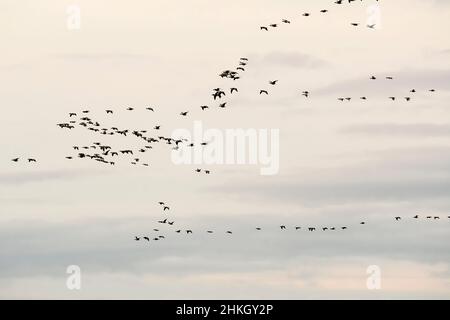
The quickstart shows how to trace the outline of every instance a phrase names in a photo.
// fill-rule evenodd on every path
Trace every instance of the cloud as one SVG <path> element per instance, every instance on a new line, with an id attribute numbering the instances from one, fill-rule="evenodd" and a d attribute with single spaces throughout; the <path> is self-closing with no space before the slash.
<path id="1" fill-rule="evenodd" d="M 396 149 L 370 154 L 372 158 L 351 167 L 321 168 L 308 168 L 282 176 L 267 183 L 259 183 L 241 182 L 237 184 L 220 186 L 213 189 L 217 192 L 225 192 L 238 195 L 243 198 L 256 200 L 269 199 L 280 201 L 285 201 L 313 206 L 324 206 L 334 204 L 355 203 L 400 202 L 404 201 L 409 202 L 429 200 L 447 199 L 450 191 L 450 169 L 448 165 L 450 158 L 450 148 L 443 147 L 441 148 L 430 148 Z"/>
<path id="2" fill-rule="evenodd" d="M 280 52 L 276 51 L 267 54 L 263 56 L 256 60 L 256 62 L 266 65 L 273 65 L 279 67 L 297 68 L 308 69 L 313 69 L 323 67 L 329 65 L 326 61 L 308 54 L 303 53 L 299 52 Z"/>
<path id="3" fill-rule="evenodd" d="M 341 133 L 350 134 L 380 135 L 387 135 L 391 137 L 397 136 L 420 137 L 450 137 L 450 124 L 431 124 L 427 123 L 407 124 L 383 123 L 379 124 L 361 124 L 346 126 L 340 130 Z"/>

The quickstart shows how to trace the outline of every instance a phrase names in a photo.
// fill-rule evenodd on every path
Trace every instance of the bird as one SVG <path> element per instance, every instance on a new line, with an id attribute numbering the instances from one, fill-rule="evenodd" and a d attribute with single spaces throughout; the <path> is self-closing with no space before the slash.
<path id="1" fill-rule="evenodd" d="M 275 28 L 277 27 L 277 24 L 271 24 L 268 26 Z"/>
<path id="2" fill-rule="evenodd" d="M 163 209 L 163 211 L 169 210 L 171 209 L 167 206 L 164 206 Z"/>
<path id="3" fill-rule="evenodd" d="M 107 115 L 108 114 L 112 114 L 114 112 L 111 110 L 106 110 Z"/>
<path id="4" fill-rule="evenodd" d="M 205 172 L 204 170 L 205 174 L 210 174 L 210 170 L 205 170 Z"/>
<path id="5" fill-rule="evenodd" d="M 416 215 L 412 218 L 418 219 L 419 217 L 419 215 Z"/>
<path id="6" fill-rule="evenodd" d="M 204 111 L 204 110 L 210 108 L 208 106 L 204 105 L 205 106 L 200 106 L 201 110 Z"/>
<path id="7" fill-rule="evenodd" d="M 395 217 L 396 222 L 397 221 L 401 220 L 401 217 L 397 217 L 399 216 Z"/>
<path id="8" fill-rule="evenodd" d="M 225 108 L 227 103 L 228 102 L 223 102 L 225 103 L 222 103 L 218 106 L 221 108 Z"/>
<path id="9" fill-rule="evenodd" d="M 154 112 L 154 109 L 152 107 L 148 107 L 145 109 L 153 112 Z"/>
<path id="10" fill-rule="evenodd" d="M 135 236 L 135 239 L 133 240 L 138 241 L 140 240 L 140 237 Z"/>
<path id="11" fill-rule="evenodd" d="M 261 228 L 260 227 L 256 227 L 256 230 L 261 231 Z M 449 216 L 449 218 L 450 218 L 450 217 Z"/>
<path id="12" fill-rule="evenodd" d="M 238 92 L 238 89 L 233 87 L 233 88 L 230 89 L 230 93 L 233 94 L 233 92 Z"/>
<path id="13" fill-rule="evenodd" d="M 359 26 L 359 23 L 351 23 L 352 26 Z"/>
<path id="14" fill-rule="evenodd" d="M 428 90 L 431 92 L 435 92 L 437 90 L 433 89 Z"/>
<path id="15" fill-rule="evenodd" d="M 267 95 L 268 95 L 268 92 L 265 90 L 260 90 L 260 95 L 264 93 Z"/>
<path id="16" fill-rule="evenodd" d="M 297 227 L 296 225 L 295 230 L 300 230 L 302 228 L 298 226 Z"/>
<path id="17" fill-rule="evenodd" d="M 14 162 L 18 162 L 20 158 L 15 158 L 11 160 Z"/>
<path id="18" fill-rule="evenodd" d="M 311 15 L 308 13 L 303 13 L 302 16 L 303 16 L 307 17 Z"/>
<path id="19" fill-rule="evenodd" d="M 209 230 L 206 232 L 212 234 L 214 232 Z"/>
<path id="20" fill-rule="evenodd" d="M 372 80 L 376 80 L 377 78 L 375 76 L 371 76 L 370 80 L 371 79 Z"/>
<path id="21" fill-rule="evenodd" d="M 375 29 L 376 24 L 370 24 L 372 25 L 367 25 L 367 28 L 371 29 Z"/>
<path id="22" fill-rule="evenodd" d="M 268 31 L 268 28 L 264 26 L 262 26 L 261 25 L 260 30 L 263 30 Z"/>
<path id="23" fill-rule="evenodd" d="M 159 124 L 158 126 L 155 126 L 154 128 L 155 130 L 159 130 L 160 128 Z"/>
<path id="24" fill-rule="evenodd" d="M 188 234 L 192 234 L 193 233 L 192 230 L 186 230 L 187 235 Z"/>
<path id="25" fill-rule="evenodd" d="M 28 162 L 30 163 L 31 162 L 37 162 L 36 159 L 30 158 L 28 158 Z"/>
<path id="26" fill-rule="evenodd" d="M 389 100 L 390 98 L 393 102 L 394 101 L 397 99 L 395 97 L 389 97 Z"/>
<path id="27" fill-rule="evenodd" d="M 145 237 L 147 236 L 143 237 L 144 240 L 150 241 L 149 237 Z"/>
<path id="28" fill-rule="evenodd" d="M 320 10 L 320 13 L 326 13 L 329 11 L 325 9 L 322 10 Z"/>
<path id="29" fill-rule="evenodd" d="M 288 21 L 290 20 L 284 19 L 281 21 L 286 24 L 290 24 L 292 22 Z"/>
<path id="30" fill-rule="evenodd" d="M 306 97 L 307 99 L 309 96 L 309 91 L 302 91 L 302 95 Z"/>
<path id="31" fill-rule="evenodd" d="M 393 80 L 393 77 L 391 76 L 387 76 L 386 79 L 389 80 Z"/>
<path id="32" fill-rule="evenodd" d="M 180 115 L 185 116 L 187 116 L 188 112 L 189 111 L 184 111 L 186 112 L 181 112 Z"/>
<path id="33" fill-rule="evenodd" d="M 69 113 L 69 117 L 72 117 L 78 115 L 75 113 Z"/>
<path id="34" fill-rule="evenodd" d="M 277 80 L 272 80 L 274 81 L 269 81 L 269 84 L 273 85 L 277 85 L 275 84 L 279 81 Z"/>
<path id="35" fill-rule="evenodd" d="M 131 107 L 129 107 L 125 110 L 132 111 L 135 109 Z"/>
<path id="36" fill-rule="evenodd" d="M 282 225 L 280 227 L 281 230 L 285 230 L 286 228 L 286 226 Z"/>
<path id="37" fill-rule="evenodd" d="M 232 231 L 226 231 L 226 233 L 231 234 L 232 234 Z"/>
<path id="38" fill-rule="evenodd" d="M 407 101 L 410 101 L 412 99 L 409 97 L 405 97 L 406 102 Z"/>

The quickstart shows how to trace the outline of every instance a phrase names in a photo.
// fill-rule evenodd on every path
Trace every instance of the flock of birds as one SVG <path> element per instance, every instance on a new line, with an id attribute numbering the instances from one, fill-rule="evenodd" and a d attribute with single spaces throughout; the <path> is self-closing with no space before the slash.
<path id="1" fill-rule="evenodd" d="M 137 147 L 118 148 L 108 144 L 97 141 L 86 145 L 76 145 L 71 147 L 76 154 L 65 155 L 65 159 L 69 160 L 80 159 L 87 159 L 110 166 L 114 166 L 119 159 L 123 159 L 132 165 L 149 167 L 151 163 L 144 158 L 144 154 L 151 152 L 155 144 L 164 144 L 174 151 L 183 148 L 191 148 L 198 145 L 206 146 L 209 142 L 194 142 L 184 138 L 175 139 L 161 133 L 162 126 L 158 124 L 154 125 L 152 129 L 140 129 L 122 128 L 118 126 L 106 126 L 102 124 L 103 120 L 95 119 L 90 110 L 85 109 L 80 112 L 70 112 L 66 121 L 56 124 L 59 128 L 67 130 L 84 129 L 99 136 L 109 136 L 132 137 L 140 143 Z M 211 90 L 212 103 L 215 103 L 218 110 L 227 108 L 228 104 L 226 98 L 230 95 L 239 94 L 239 89 L 235 82 L 241 79 L 249 64 L 249 58 L 241 57 L 235 66 L 220 73 L 219 78 L 230 80 L 233 84 L 226 88 L 216 87 Z M 350 226 L 326 226 L 318 227 L 310 226 L 306 227 L 279 225 L 281 231 L 292 229 L 298 231 L 304 230 L 308 232 L 323 231 L 346 231 Z M 175 221 L 165 217 L 157 222 L 162 225 L 174 226 L 174 233 L 194 234 L 192 229 L 179 229 L 175 227 Z M 411 102 L 413 95 L 419 91 L 413 88 L 406 94 L 399 97 L 393 95 L 387 98 L 393 101 L 403 100 Z M 279 79 L 266 80 L 269 87 L 259 89 L 259 95 L 269 95 L 270 89 L 278 85 Z M 165 235 L 145 236 L 135 236 L 134 240 L 157 241 L 165 239 Z M 341 102 L 354 100 L 367 101 L 367 96 L 354 97 L 342 96 L 337 98 Z M 313 94 L 310 90 L 300 89 L 299 94 L 308 100 Z M 260 30 L 267 31 L 278 27 L 278 23 L 273 23 L 267 26 L 260 26 Z M 116 111 L 112 109 L 106 109 L 103 114 L 109 118 L 115 115 Z M 159 202 L 163 213 L 170 212 L 170 207 L 163 202 Z M 142 111 L 155 114 L 157 108 L 146 106 Z M 212 109 L 211 104 L 198 106 L 202 112 Z M 195 173 L 211 174 L 210 170 L 196 168 Z M 124 111 L 129 112 L 141 111 L 140 108 L 131 107 L 127 106 Z M 179 113 L 179 117 L 188 117 L 192 110 L 186 110 Z M 28 164 L 37 162 L 36 158 L 24 157 Z M 440 216 L 426 216 L 426 219 L 439 220 Z M 368 77 L 372 81 L 379 80 L 378 76 L 373 75 Z M 290 24 L 292 20 L 282 19 L 281 23 Z M 21 157 L 16 157 L 11 160 L 16 163 L 20 162 Z M 384 80 L 394 80 L 393 76 L 384 76 Z M 308 18 L 312 13 L 305 12 L 301 15 Z M 326 14 L 330 10 L 322 9 L 319 14 Z M 431 93 L 437 92 L 435 89 L 424 89 Z M 209 234 L 214 234 L 215 230 L 205 230 Z M 337 0 L 335 4 L 343 4 L 343 0 Z M 255 227 L 255 231 L 262 231 L 262 227 Z M 356 27 L 361 24 L 352 22 L 351 25 Z M 367 25 L 368 28 L 374 29 L 376 25 Z M 403 217 L 395 217 L 395 221 L 400 221 Z M 160 233 L 160 229 L 155 228 L 153 232 Z M 227 230 L 227 234 L 233 234 L 233 230 Z M 419 219 L 419 215 L 415 215 L 413 219 Z M 356 0 L 348 0 L 349 4 Z M 367 224 L 363 221 L 359 225 Z"/>
<path id="2" fill-rule="evenodd" d="M 277 23 L 271 23 L 268 25 L 264 25 L 259 27 L 261 31 L 267 32 L 271 29 L 274 29 L 279 27 L 280 23 L 276 22 Z M 290 25 L 292 21 L 292 18 L 291 20 L 284 18 L 285 19 L 281 19 L 281 24 Z M 310 12 L 304 12 L 300 15 L 303 17 L 311 17 L 313 14 Z M 321 9 L 318 13 L 322 15 L 330 12 L 329 9 Z M 358 27 L 362 25 L 361 23 L 357 22 L 351 22 L 350 25 L 354 27 Z M 366 27 L 370 29 L 374 29 L 377 27 L 376 24 L 366 24 Z M 340 5 L 341 5 L 346 2 L 342 0 L 338 0 L 333 3 Z M 356 1 L 357 0 L 347 0 L 349 4 Z M 361 2 L 364 0 L 360 0 Z"/>
<path id="3" fill-rule="evenodd" d="M 320 231 L 324 232 L 343 231 L 347 230 L 351 227 L 347 226 L 320 226 L 322 227 L 312 226 L 303 227 L 298 225 L 294 226 L 280 225 L 277 228 L 281 231 L 287 231 L 288 229 L 298 231 L 302 231 L 313 232 Z M 154 228 L 153 231 L 155 234 L 154 236 L 148 235 L 144 235 L 134 236 L 134 241 L 158 241 L 166 239 L 165 235 L 161 235 L 162 230 L 158 228 Z M 162 225 L 173 226 L 172 232 L 178 233 L 179 234 L 184 233 L 187 235 L 194 233 L 192 229 L 178 229 L 175 224 L 175 221 L 168 220 L 170 219 L 166 217 L 162 220 L 158 220 L 157 222 Z M 419 214 L 409 218 L 417 220 L 419 219 L 434 220 L 440 220 L 442 216 L 433 216 L 429 215 L 422 217 Z M 170 209 L 164 202 L 159 202 L 159 205 L 163 208 L 163 212 Z M 198 231 L 201 233 L 212 234 L 217 233 L 213 230 L 207 229 L 209 230 Z M 256 227 L 253 229 L 257 232 L 263 231 L 263 227 Z M 232 230 L 227 230 L 223 233 L 231 235 L 235 232 Z M 396 221 L 400 221 L 403 219 L 400 215 L 393 218 Z M 364 221 L 360 221 L 359 225 L 364 225 L 368 224 Z M 450 215 L 446 217 L 450 220 Z"/>

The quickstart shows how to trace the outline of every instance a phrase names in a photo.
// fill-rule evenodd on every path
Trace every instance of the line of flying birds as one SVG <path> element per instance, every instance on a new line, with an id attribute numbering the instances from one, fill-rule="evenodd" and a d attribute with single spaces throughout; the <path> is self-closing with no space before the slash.
<path id="1" fill-rule="evenodd" d="M 320 227 L 312 226 L 305 227 L 297 226 L 293 226 L 281 225 L 277 227 L 282 231 L 288 230 L 289 229 L 297 231 L 301 231 L 304 230 L 308 232 L 323 231 L 323 232 L 330 231 L 344 231 L 350 228 L 347 226 L 342 226 L 338 227 L 332 226 L 324 226 Z M 167 238 L 163 235 L 150 236 L 148 235 L 140 235 L 138 236 L 134 236 L 134 240 L 137 241 L 143 240 L 150 241 L 152 240 L 157 241 Z M 411 218 L 417 220 L 423 218 L 429 220 L 440 220 L 442 216 L 435 216 L 429 215 L 422 217 L 420 215 L 416 215 Z M 192 234 L 194 233 L 192 229 L 182 229 L 174 228 L 173 232 L 178 234 L 183 233 L 187 234 Z M 174 226 L 175 221 L 170 221 L 167 217 L 162 220 L 158 220 L 157 223 L 164 225 Z M 163 207 L 163 211 L 171 209 L 163 202 L 158 203 Z M 211 230 L 203 230 L 202 233 L 212 234 L 217 232 Z M 396 221 L 401 221 L 403 217 L 397 216 L 393 218 Z M 156 227 L 152 230 L 156 233 L 160 233 L 162 231 Z M 227 230 L 223 233 L 228 234 L 233 234 L 233 230 Z M 259 227 L 255 227 L 254 230 L 259 231 L 263 231 L 263 228 Z M 365 225 L 367 224 L 364 220 L 358 224 L 361 225 Z M 446 217 L 450 220 L 450 215 Z"/>

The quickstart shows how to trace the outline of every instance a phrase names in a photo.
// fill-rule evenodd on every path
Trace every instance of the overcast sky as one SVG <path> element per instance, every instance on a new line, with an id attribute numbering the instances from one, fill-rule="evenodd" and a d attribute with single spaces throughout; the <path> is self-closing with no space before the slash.
<path id="1" fill-rule="evenodd" d="M 415 0 L 380 1 L 382 29 L 366 29 L 367 9 L 375 0 L 336 5 L 333 0 L 242 0 L 62 1 L 3 0 L 0 4 L 0 32 L 3 37 L 0 64 L 0 95 L 2 112 L 0 128 L 0 298 L 134 298 L 143 299 L 206 298 L 272 298 L 276 299 L 345 298 L 450 298 L 450 126 L 449 100 L 450 96 L 450 7 L 447 1 Z M 125 163 L 112 167 L 80 160 L 67 161 L 64 157 L 73 154 L 72 146 L 115 142 L 116 137 L 98 137 L 80 130 L 61 130 L 55 124 L 66 121 L 69 113 L 86 109 L 109 126 L 149 130 L 159 124 L 164 136 L 179 128 L 192 129 L 194 120 L 201 120 L 206 128 L 280 129 L 280 172 L 274 176 L 260 176 L 258 166 L 243 165 L 211 166 L 212 175 L 196 175 L 193 166 L 172 164 L 168 149 L 158 146 L 148 156 L 150 167 L 133 167 Z M 199 105 L 214 105 L 210 94 L 214 87 L 230 88 L 230 80 L 219 79 L 218 73 L 234 67 L 241 56 L 250 58 L 244 77 L 235 83 L 240 93 L 227 98 L 227 108 L 201 112 Z M 171 207 L 169 216 L 179 228 L 198 230 L 191 236 L 173 234 L 172 229 L 164 228 L 167 240 L 149 244 L 133 241 L 134 235 L 151 234 L 162 214 L 157 201 L 166 201 Z M 82 271 L 82 290 L 73 291 L 66 289 L 66 266 L 79 265 Z M 368 290 L 366 268 L 378 264 L 382 273 L 382 290 Z M 81 10 L 81 29 L 67 30 L 67 6 L 76 4 Z M 291 226 L 350 226 L 346 232 L 295 232 Z M 292 23 L 264 33 L 258 27 L 281 21 L 284 17 Z M 12 163 L 14 157 L 37 157 L 38 164 Z M 413 220 L 414 214 L 441 216 L 441 221 Z M 413 87 L 418 91 L 410 102 L 403 101 Z M 113 119 L 106 119 L 105 109 L 116 110 Z M 337 97 L 354 97 L 354 102 L 338 102 Z M 259 96 L 259 89 L 270 89 L 270 96 Z M 300 96 L 303 89 L 312 92 L 309 99 Z M 269 88 L 268 80 L 279 79 L 277 86 Z M 192 110 L 187 118 L 179 116 L 180 111 Z M 145 106 L 155 107 L 155 114 L 144 111 Z M 138 109 L 132 113 L 124 111 L 129 105 Z M 405 217 L 401 222 L 394 222 L 395 215 Z M 233 236 L 225 236 L 225 230 L 234 230 Z M 212 236 L 205 233 L 208 228 L 217 232 Z M 301 17 L 302 12 L 311 12 L 311 17 Z M 399 101 L 389 101 L 388 96 L 397 96 Z M 280 224 L 290 227 L 281 233 Z M 367 102 L 356 99 L 367 95 Z M 380 78 L 371 82 L 371 74 Z"/>

